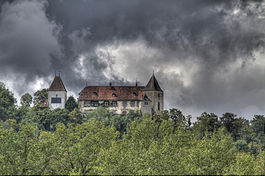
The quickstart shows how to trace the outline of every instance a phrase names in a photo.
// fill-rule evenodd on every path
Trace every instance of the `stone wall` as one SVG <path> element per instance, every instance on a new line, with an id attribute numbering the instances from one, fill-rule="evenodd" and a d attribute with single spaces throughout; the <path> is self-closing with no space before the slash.
<path id="1" fill-rule="evenodd" d="M 163 110 L 164 108 L 164 100 L 163 96 L 164 98 L 163 92 L 157 91 L 144 91 L 144 93 L 142 94 L 146 95 L 147 95 L 147 96 L 152 102 L 152 107 L 154 111 L 155 112 L 159 112 Z"/>
<path id="2" fill-rule="evenodd" d="M 141 110 L 142 115 L 146 114 L 150 114 L 151 116 L 152 112 L 152 102 L 150 101 L 144 101 L 143 99 L 142 103 Z"/>

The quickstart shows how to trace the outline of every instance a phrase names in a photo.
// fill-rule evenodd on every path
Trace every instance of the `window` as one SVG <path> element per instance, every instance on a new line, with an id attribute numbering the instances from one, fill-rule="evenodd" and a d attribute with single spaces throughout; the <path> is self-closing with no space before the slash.
<path id="1" fill-rule="evenodd" d="M 135 92 L 133 92 L 134 97 L 135 96 L 137 96 L 139 95 Z"/>
<path id="2" fill-rule="evenodd" d="M 85 100 L 84 103 L 84 107 L 89 107 L 90 105 L 90 101 Z"/>
<path id="3" fill-rule="evenodd" d="M 160 111 L 160 102 L 158 102 L 158 111 Z"/>
<path id="4" fill-rule="evenodd" d="M 113 92 L 112 97 L 116 97 L 118 96 L 114 93 Z"/>
<path id="5" fill-rule="evenodd" d="M 127 101 L 123 101 L 123 107 L 126 108 L 127 106 Z"/>
<path id="6" fill-rule="evenodd" d="M 97 92 L 93 92 L 94 97 L 95 96 L 98 96 Z"/>
<path id="7" fill-rule="evenodd" d="M 99 105 L 98 101 L 92 101 L 91 104 L 93 107 L 98 107 Z"/>
<path id="8" fill-rule="evenodd" d="M 105 101 L 104 104 L 105 107 L 108 107 L 109 106 L 109 102 Z"/>
<path id="9" fill-rule="evenodd" d="M 160 98 L 160 93 L 158 93 L 158 98 Z"/>
<path id="10" fill-rule="evenodd" d="M 51 98 L 51 103 L 61 103 L 61 98 Z"/>
<path id="11" fill-rule="evenodd" d="M 130 104 L 131 107 L 135 107 L 135 101 L 131 101 Z"/>
<path id="12" fill-rule="evenodd" d="M 148 102 L 146 101 L 145 100 L 144 105 L 148 105 Z"/>
<path id="13" fill-rule="evenodd" d="M 112 106 L 116 107 L 117 106 L 117 102 L 115 101 L 113 101 L 112 104 Z"/>

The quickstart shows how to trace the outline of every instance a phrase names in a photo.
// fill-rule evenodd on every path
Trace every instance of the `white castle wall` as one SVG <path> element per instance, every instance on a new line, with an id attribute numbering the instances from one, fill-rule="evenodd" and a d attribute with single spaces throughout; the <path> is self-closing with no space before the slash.
<path id="1" fill-rule="evenodd" d="M 48 100 L 49 108 L 52 110 L 58 108 L 65 108 L 65 104 L 67 99 L 67 92 L 65 91 L 48 91 Z M 61 98 L 61 103 L 52 103 L 51 100 L 53 98 Z"/>
<path id="2" fill-rule="evenodd" d="M 105 107 L 108 109 L 114 114 L 124 114 L 125 112 L 127 113 L 131 110 L 135 111 L 139 111 L 141 110 L 142 102 L 140 101 L 134 101 L 135 106 L 131 106 L 131 102 L 133 101 L 117 101 L 117 106 L 114 107 L 112 106 Z M 85 101 L 79 101 L 79 108 L 82 113 L 88 113 L 88 112 L 93 110 L 97 108 L 98 107 L 94 107 L 86 105 L 85 106 Z M 104 101 L 99 101 L 99 104 L 104 106 Z M 126 106 L 123 105 L 127 104 L 126 105 Z"/>

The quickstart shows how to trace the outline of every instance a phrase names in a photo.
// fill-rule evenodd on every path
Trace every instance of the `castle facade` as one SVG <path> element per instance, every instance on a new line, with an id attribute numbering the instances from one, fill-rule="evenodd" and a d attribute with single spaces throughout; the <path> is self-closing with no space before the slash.
<path id="1" fill-rule="evenodd" d="M 87 86 L 79 93 L 78 102 L 79 108 L 82 113 L 85 114 L 95 109 L 100 106 L 102 106 L 110 110 L 114 114 L 127 114 L 131 110 L 135 111 L 139 111 L 143 114 L 147 113 L 152 114 L 157 113 L 163 110 L 164 106 L 164 94 L 154 74 L 153 74 L 146 86 L 138 86 L 136 82 L 136 86 L 112 86 L 111 83 L 107 86 Z M 50 109 L 65 108 L 65 105 L 67 96 L 67 92 L 63 83 L 59 75 L 55 77 L 48 91 L 48 105 Z"/>

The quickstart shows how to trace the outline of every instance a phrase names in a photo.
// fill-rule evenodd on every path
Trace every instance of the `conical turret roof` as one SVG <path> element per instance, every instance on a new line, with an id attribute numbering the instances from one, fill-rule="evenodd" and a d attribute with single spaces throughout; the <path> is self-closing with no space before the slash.
<path id="1" fill-rule="evenodd" d="M 155 77 L 154 72 L 153 74 L 149 81 L 144 90 L 147 91 L 159 91 L 163 92 L 163 91 L 160 87 L 158 82 Z"/>
<path id="2" fill-rule="evenodd" d="M 49 89 L 47 90 L 52 91 L 66 91 L 65 87 L 60 77 L 59 76 L 55 76 L 55 77 Z"/>

